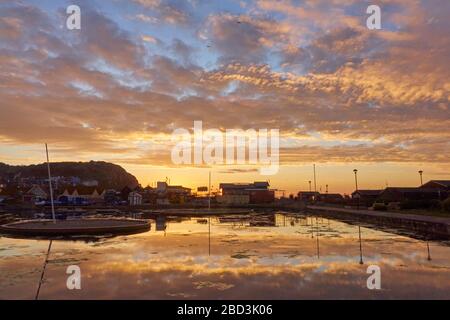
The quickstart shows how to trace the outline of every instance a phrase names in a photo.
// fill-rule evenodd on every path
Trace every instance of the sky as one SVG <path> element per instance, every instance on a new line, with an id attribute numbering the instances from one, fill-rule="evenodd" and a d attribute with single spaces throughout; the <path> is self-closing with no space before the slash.
<path id="1" fill-rule="evenodd" d="M 209 1 L 203 0 L 19 1 L 0 1 L 0 162 L 11 164 L 41 163 L 45 161 L 44 143 L 48 142 L 52 161 L 80 161 L 99 160 L 117 163 L 136 176 L 143 186 L 169 177 L 171 183 L 194 187 L 207 185 L 210 170 L 214 188 L 221 182 L 270 181 L 271 187 L 291 193 L 309 189 L 308 181 L 313 179 L 313 163 L 317 166 L 317 191 L 349 193 L 354 190 L 353 169 L 357 168 L 359 189 L 383 188 L 387 186 L 416 186 L 420 184 L 418 170 L 424 170 L 424 179 L 450 179 L 450 19 L 450 2 L 446 0 L 424 1 L 411 0 L 373 1 L 349 0 L 301 0 Z M 203 121 L 203 129 L 278 129 L 280 133 L 280 169 L 275 176 L 260 175 L 257 165 L 176 165 L 171 161 L 172 131 L 178 128 L 192 129 L 194 121 Z M 366 9 L 371 3 L 381 7 L 382 30 L 368 30 Z M 68 30 L 66 7 L 77 4 L 81 10 L 81 30 Z"/>

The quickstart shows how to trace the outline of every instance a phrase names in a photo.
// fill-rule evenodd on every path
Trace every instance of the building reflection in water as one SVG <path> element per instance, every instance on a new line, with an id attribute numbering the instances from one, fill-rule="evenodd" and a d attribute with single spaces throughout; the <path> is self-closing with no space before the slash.
<path id="1" fill-rule="evenodd" d="M 156 216 L 156 231 L 164 231 L 165 236 L 169 221 L 176 223 L 181 223 L 185 221 L 193 220 L 200 224 L 208 224 L 208 255 L 211 255 L 212 224 L 215 222 L 219 225 L 227 226 L 233 229 L 242 229 L 256 227 L 299 227 L 311 235 L 311 239 L 316 238 L 315 244 L 316 248 L 316 255 L 319 260 L 321 256 L 320 247 L 320 237 L 323 236 L 326 238 L 330 237 L 334 233 L 339 231 L 333 228 L 331 219 L 327 218 L 309 216 L 305 215 L 301 216 L 296 216 L 283 213 L 275 214 L 258 214 L 246 215 L 224 216 L 211 216 L 203 218 L 183 217 L 167 217 L 163 215 Z M 358 221 L 359 264 L 364 265 L 362 233 L 361 226 Z M 427 260 L 432 261 L 429 241 L 426 239 L 427 255 Z M 326 233 L 330 233 L 329 237 Z"/>
<path id="2" fill-rule="evenodd" d="M 156 218 L 156 231 L 164 231 L 164 236 L 166 236 L 167 223 L 167 219 L 165 215 L 158 215 Z"/>

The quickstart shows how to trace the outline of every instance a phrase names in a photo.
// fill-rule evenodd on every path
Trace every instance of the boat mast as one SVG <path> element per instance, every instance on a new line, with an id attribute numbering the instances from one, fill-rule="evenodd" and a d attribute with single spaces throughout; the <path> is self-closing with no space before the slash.
<path id="1" fill-rule="evenodd" d="M 56 223 L 55 213 L 53 197 L 53 192 L 51 180 L 51 176 L 49 160 L 48 150 L 47 143 L 45 143 L 46 150 L 47 164 L 48 173 L 49 185 L 50 196 L 51 204 L 52 215 L 53 223 Z"/>

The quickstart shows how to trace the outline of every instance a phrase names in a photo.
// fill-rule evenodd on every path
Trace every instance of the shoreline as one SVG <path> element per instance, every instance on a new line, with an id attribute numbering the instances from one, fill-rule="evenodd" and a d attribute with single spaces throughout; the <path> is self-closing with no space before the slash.
<path id="1" fill-rule="evenodd" d="M 341 208 L 332 207 L 314 206 L 310 205 L 306 207 L 306 212 L 337 218 L 342 218 L 371 223 L 380 226 L 400 228 L 416 232 L 425 236 L 430 239 L 443 240 L 450 240 L 450 218 L 410 214 L 404 213 L 382 211 L 360 210 Z"/>

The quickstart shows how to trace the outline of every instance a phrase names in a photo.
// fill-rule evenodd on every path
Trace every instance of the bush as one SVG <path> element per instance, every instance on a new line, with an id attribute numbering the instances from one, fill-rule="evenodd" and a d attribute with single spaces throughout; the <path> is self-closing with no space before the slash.
<path id="1" fill-rule="evenodd" d="M 387 206 L 383 203 L 374 203 L 373 206 L 373 210 L 378 211 L 387 211 Z"/>
<path id="2" fill-rule="evenodd" d="M 449 212 L 450 212 L 450 197 L 447 198 L 447 199 L 442 202 L 442 207 L 444 211 Z"/>

